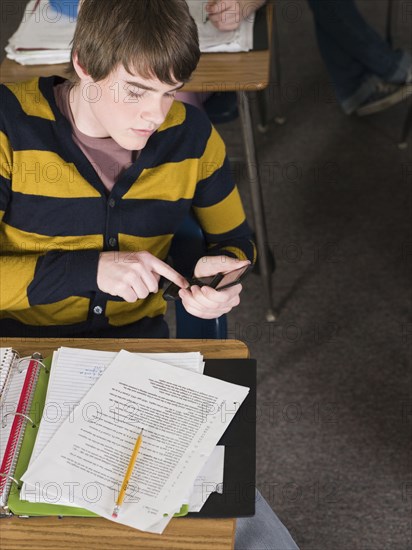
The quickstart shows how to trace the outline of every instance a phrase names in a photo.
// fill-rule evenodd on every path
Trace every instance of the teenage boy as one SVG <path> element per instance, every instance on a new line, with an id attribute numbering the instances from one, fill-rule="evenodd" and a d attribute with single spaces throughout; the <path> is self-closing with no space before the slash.
<path id="1" fill-rule="evenodd" d="M 175 94 L 190 78 L 200 56 L 196 27 L 184 0 L 119 0 L 115 1 L 85 0 L 80 9 L 72 50 L 72 75 L 68 81 L 55 76 L 1 87 L 1 148 L 0 235 L 1 243 L 0 302 L 1 310 L 0 333 L 4 336 L 55 336 L 164 337 L 169 334 L 163 317 L 166 307 L 159 285 L 161 276 L 181 287 L 180 296 L 187 311 L 200 318 L 215 318 L 229 311 L 239 303 L 241 284 L 219 292 L 208 287 L 187 289 L 187 281 L 165 262 L 173 235 L 190 211 L 194 212 L 206 236 L 209 255 L 200 259 L 194 269 L 196 277 L 234 270 L 254 260 L 255 251 L 238 192 L 232 180 L 223 142 L 205 116 L 197 110 L 174 100 Z"/>
<path id="2" fill-rule="evenodd" d="M 47 78 L 1 87 L 1 131 L 0 234 L 1 241 L 0 278 L 1 336 L 65 336 L 160 337 L 168 335 L 163 316 L 165 305 L 158 287 L 161 276 L 179 285 L 182 301 L 188 312 L 203 318 L 217 317 L 239 304 L 240 284 L 219 292 L 210 288 L 188 287 L 184 278 L 164 262 L 174 233 L 191 209 L 195 212 L 208 240 L 209 253 L 195 265 L 195 276 L 204 276 L 233 270 L 254 260 L 254 247 L 238 193 L 232 181 L 223 143 L 202 112 L 173 100 L 176 92 L 190 77 L 200 58 L 196 27 L 183 0 L 83 0 L 73 42 L 72 79 Z M 239 550 L 276 549 L 295 550 L 298 546 L 258 492 L 255 517 L 238 519 L 235 548 Z"/>

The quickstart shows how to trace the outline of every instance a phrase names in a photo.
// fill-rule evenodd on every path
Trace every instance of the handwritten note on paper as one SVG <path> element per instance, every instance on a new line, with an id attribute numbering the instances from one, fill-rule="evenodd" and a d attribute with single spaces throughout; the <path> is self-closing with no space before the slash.
<path id="1" fill-rule="evenodd" d="M 144 436 L 130 484 L 118 521 L 141 530 L 160 532 L 165 526 L 164 514 L 172 515 L 184 502 L 198 474 L 233 417 L 224 413 L 226 401 L 242 403 L 248 392 L 247 388 L 191 372 L 121 351 L 81 402 L 78 409 L 83 410 L 87 404 L 90 408 L 89 415 L 76 415 L 72 422 L 67 420 L 23 477 L 27 485 L 44 487 L 55 503 L 71 503 L 89 510 L 109 519 L 138 433 L 144 428 Z M 92 486 L 96 491 L 90 494 Z"/>

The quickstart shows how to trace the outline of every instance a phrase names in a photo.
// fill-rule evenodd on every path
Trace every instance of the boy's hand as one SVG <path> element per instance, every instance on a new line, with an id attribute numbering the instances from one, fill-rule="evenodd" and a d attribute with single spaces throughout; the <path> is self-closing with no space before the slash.
<path id="1" fill-rule="evenodd" d="M 238 284 L 223 290 L 219 291 L 207 286 L 193 286 L 188 289 L 183 289 L 178 292 L 186 311 L 194 316 L 205 319 L 214 319 L 228 312 L 240 303 L 240 293 L 242 289 L 242 285 Z M 223 272 L 229 272 L 249 264 L 249 261 L 242 261 L 226 256 L 208 256 L 200 259 L 196 265 L 194 276 L 198 278 L 217 274 Z"/>
<path id="2" fill-rule="evenodd" d="M 209 0 L 205 8 L 209 19 L 218 30 L 225 31 L 237 30 L 243 20 L 248 18 L 253 13 L 261 6 L 265 3 L 265 0 Z"/>
<path id="3" fill-rule="evenodd" d="M 134 302 L 139 299 L 144 299 L 151 293 L 158 292 L 160 275 L 182 288 L 186 288 L 189 284 L 182 276 L 167 264 L 145 250 L 141 252 L 102 252 L 99 257 L 97 276 L 97 285 L 100 290 L 106 293 L 123 298 L 126 302 Z"/>

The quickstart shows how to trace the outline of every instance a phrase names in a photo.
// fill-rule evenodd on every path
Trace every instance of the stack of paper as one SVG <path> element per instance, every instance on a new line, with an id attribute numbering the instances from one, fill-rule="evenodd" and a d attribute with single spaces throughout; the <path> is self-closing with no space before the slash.
<path id="1" fill-rule="evenodd" d="M 71 43 L 73 38 L 76 22 L 75 14 L 69 17 L 53 9 L 47 0 L 31 0 L 28 4 L 20 26 L 10 39 L 6 49 L 7 57 L 23 65 L 50 64 L 64 63 L 70 60 Z M 253 48 L 253 31 L 254 15 L 243 21 L 237 31 L 220 31 L 209 21 L 205 22 L 205 10 L 206 2 L 202 0 L 187 0 L 190 11 L 198 26 L 200 47 L 202 52 L 226 52 L 247 51 Z"/>
<path id="2" fill-rule="evenodd" d="M 61 347 L 53 355 L 51 371 L 43 416 L 39 429 L 31 458 L 31 463 L 35 460 L 59 428 L 102 375 L 118 354 L 117 352 Z M 198 352 L 189 352 L 187 353 L 134 353 L 135 357 L 145 357 L 202 374 L 204 369 L 203 355 Z M 32 500 L 29 496 L 26 500 Z"/>
<path id="3" fill-rule="evenodd" d="M 134 354 L 124 351 L 117 353 L 61 348 L 53 362 L 44 412 L 31 462 L 24 476 L 23 499 L 81 507 L 109 519 L 138 433 L 143 429 L 144 437 L 133 474 L 117 521 L 145 531 L 161 533 L 183 503 L 190 503 L 193 510 L 199 510 L 207 497 L 223 479 L 224 449 L 215 447 L 234 415 L 225 414 L 226 407 L 233 409 L 233 403 L 241 404 L 249 392 L 247 388 L 202 375 L 201 358 L 192 354 Z"/>
<path id="4" fill-rule="evenodd" d="M 64 63 L 70 60 L 71 43 L 74 33 L 76 22 L 75 17 L 68 17 L 59 12 L 54 11 L 47 0 L 31 0 L 27 5 L 23 19 L 17 31 L 12 35 L 6 48 L 7 57 L 24 65 L 49 64 Z"/>

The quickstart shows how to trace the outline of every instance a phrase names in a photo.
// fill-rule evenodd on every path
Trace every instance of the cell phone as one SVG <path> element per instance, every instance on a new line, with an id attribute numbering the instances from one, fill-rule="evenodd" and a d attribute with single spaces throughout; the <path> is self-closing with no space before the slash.
<path id="1" fill-rule="evenodd" d="M 188 280 L 190 287 L 195 285 L 200 287 L 209 286 L 218 291 L 225 289 L 240 283 L 252 269 L 253 265 L 249 264 L 240 268 L 227 273 L 221 273 L 211 276 L 199 278 L 193 277 Z M 174 301 L 180 299 L 178 293 L 180 289 L 176 284 L 170 283 L 165 289 L 163 293 L 163 298 L 167 301 Z"/>

